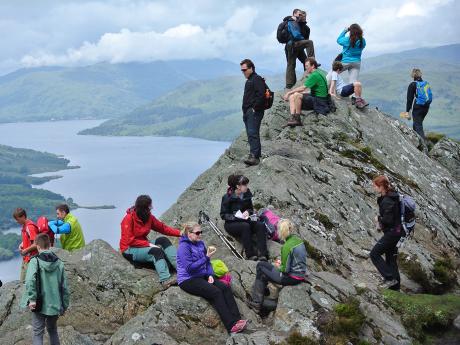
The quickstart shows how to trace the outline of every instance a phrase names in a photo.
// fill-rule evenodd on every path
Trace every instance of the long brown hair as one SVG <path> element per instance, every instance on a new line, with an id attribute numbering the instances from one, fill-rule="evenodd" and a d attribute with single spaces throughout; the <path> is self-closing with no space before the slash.
<path id="1" fill-rule="evenodd" d="M 361 27 L 357 24 L 355 22 L 354 24 L 350 25 L 349 29 L 350 35 L 350 45 L 353 49 L 354 48 L 358 40 L 361 48 L 363 45 L 363 31 Z"/>
<path id="2" fill-rule="evenodd" d="M 389 180 L 387 176 L 383 175 L 379 175 L 373 179 L 373 184 L 377 186 L 378 187 L 383 187 L 384 191 L 385 189 L 385 194 L 389 193 L 390 191 L 394 191 L 394 188 Z"/>

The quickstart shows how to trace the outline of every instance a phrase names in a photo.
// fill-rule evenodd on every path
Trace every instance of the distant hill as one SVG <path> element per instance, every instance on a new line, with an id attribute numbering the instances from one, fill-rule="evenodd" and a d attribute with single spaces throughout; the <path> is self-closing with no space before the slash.
<path id="1" fill-rule="evenodd" d="M 239 74 L 239 66 L 233 63 L 216 59 L 210 60 L 194 60 L 160 61 L 145 63 L 131 63 L 117 64 L 101 63 L 94 65 L 82 67 L 49 67 L 22 69 L 4 76 L 0 77 L 0 122 L 37 121 L 54 119 L 103 118 L 111 118 L 125 114 L 188 81 L 217 78 L 222 76 Z"/>
<path id="2" fill-rule="evenodd" d="M 79 134 L 108 135 L 119 135 L 142 136 L 149 135 L 198 137 L 213 140 L 232 140 L 239 135 L 244 126 L 242 121 L 241 102 L 245 80 L 241 75 L 237 77 L 224 77 L 212 80 L 190 82 L 146 105 L 122 117 L 110 120 L 95 128 L 83 131 Z M 282 88 L 284 84 L 284 75 L 266 76 L 267 83 L 274 90 Z"/>

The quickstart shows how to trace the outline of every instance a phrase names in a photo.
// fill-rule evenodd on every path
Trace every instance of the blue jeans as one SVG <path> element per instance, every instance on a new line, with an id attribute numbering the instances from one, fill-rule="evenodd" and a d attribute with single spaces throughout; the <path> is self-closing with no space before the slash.
<path id="1" fill-rule="evenodd" d="M 250 152 L 254 157 L 259 158 L 261 157 L 260 129 L 262 119 L 264 115 L 264 111 L 255 111 L 251 108 L 246 111 L 246 112 L 243 116 L 243 120 L 245 124 L 246 131 L 250 148 Z"/>

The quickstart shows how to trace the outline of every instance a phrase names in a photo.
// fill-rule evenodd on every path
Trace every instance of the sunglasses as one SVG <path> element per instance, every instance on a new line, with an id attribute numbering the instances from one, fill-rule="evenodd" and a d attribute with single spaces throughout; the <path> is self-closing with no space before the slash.
<path id="1" fill-rule="evenodd" d="M 248 70 L 249 69 L 241 69 L 241 72 L 244 72 Z"/>
<path id="2" fill-rule="evenodd" d="M 191 232 L 194 234 L 198 236 L 202 234 L 202 231 L 198 231 L 194 232 Z"/>

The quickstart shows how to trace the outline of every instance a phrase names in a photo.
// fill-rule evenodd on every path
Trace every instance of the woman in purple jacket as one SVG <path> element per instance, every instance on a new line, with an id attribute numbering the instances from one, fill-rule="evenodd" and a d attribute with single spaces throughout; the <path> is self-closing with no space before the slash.
<path id="1" fill-rule="evenodd" d="M 234 298 L 231 288 L 213 277 L 214 273 L 210 261 L 210 257 L 214 254 L 215 249 L 211 247 L 207 249 L 204 243 L 200 238 L 202 233 L 200 225 L 193 222 L 189 222 L 184 225 L 182 235 L 180 238 L 177 254 L 177 279 L 180 288 L 190 294 L 202 297 L 209 301 L 219 315 L 225 327 L 229 333 L 238 333 L 244 330 L 248 320 L 242 320 L 239 310 Z"/>

